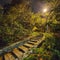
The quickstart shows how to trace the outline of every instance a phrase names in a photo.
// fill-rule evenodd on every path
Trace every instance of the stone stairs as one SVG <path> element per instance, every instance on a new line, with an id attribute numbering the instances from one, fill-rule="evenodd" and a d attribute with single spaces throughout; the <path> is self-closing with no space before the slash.
<path id="1" fill-rule="evenodd" d="M 29 54 L 28 53 L 32 48 L 37 47 L 37 45 L 42 41 L 40 39 L 36 39 L 34 40 L 30 40 L 24 43 L 23 45 L 19 46 L 18 47 L 13 49 L 12 51 L 4 53 L 1 57 L 0 55 L 0 60 L 23 60 L 23 56 L 24 57 Z"/>

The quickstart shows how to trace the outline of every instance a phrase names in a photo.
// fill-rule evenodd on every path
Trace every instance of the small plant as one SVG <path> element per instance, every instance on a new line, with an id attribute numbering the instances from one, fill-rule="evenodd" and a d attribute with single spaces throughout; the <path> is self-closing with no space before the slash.
<path id="1" fill-rule="evenodd" d="M 37 57 L 33 55 L 32 55 L 28 56 L 29 57 L 22 59 L 25 60 L 37 60 Z"/>

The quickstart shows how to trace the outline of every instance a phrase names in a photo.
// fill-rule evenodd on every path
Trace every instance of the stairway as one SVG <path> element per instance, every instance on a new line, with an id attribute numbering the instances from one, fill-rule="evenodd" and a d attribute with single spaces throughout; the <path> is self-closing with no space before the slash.
<path id="1" fill-rule="evenodd" d="M 27 52 L 31 50 L 31 48 L 36 47 L 41 41 L 39 38 L 38 40 L 36 39 L 34 40 L 30 40 L 24 43 L 23 45 L 19 46 L 18 47 L 13 49 L 12 51 L 4 53 L 1 57 L 0 55 L 0 60 L 23 60 L 23 58 L 26 54 Z"/>

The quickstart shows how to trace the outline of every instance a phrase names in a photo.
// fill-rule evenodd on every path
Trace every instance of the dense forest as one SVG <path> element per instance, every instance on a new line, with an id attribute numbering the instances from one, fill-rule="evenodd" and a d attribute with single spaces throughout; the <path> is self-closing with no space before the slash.
<path id="1" fill-rule="evenodd" d="M 42 11 L 35 12 L 33 8 L 33 4 L 32 0 L 12 0 L 12 1 L 9 5 L 8 3 L 2 6 L 0 6 L 0 48 L 2 48 L 8 45 L 12 45 L 11 44 L 21 40 L 24 40 L 22 39 L 30 36 L 36 36 L 42 34 L 43 34 L 44 37 L 45 35 L 45 41 L 42 45 L 41 47 L 34 49 L 31 50 L 35 51 L 32 55 L 27 58 L 23 59 L 26 60 L 35 60 L 33 59 L 37 60 L 39 56 L 41 57 L 40 59 L 43 60 L 59 60 L 60 58 L 60 42 L 59 44 L 60 40 L 60 0 L 38 0 L 38 2 L 44 3 L 44 5 L 49 7 L 49 11 L 46 13 L 42 13 Z M 41 59 L 42 57 L 44 59 Z M 41 54 L 41 56 L 40 55 L 38 54 Z M 48 25 L 48 29 L 47 27 Z M 34 55 L 35 54 L 37 55 Z M 48 57 L 50 58 L 47 58 Z"/>

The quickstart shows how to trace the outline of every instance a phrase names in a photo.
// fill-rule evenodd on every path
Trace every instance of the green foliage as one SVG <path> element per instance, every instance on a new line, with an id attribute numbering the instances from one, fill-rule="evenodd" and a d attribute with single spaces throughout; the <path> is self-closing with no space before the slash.
<path id="1" fill-rule="evenodd" d="M 25 60 L 37 60 L 37 57 L 33 55 L 32 55 L 28 56 L 29 57 L 22 59 Z"/>
<path id="2" fill-rule="evenodd" d="M 55 45 L 55 38 L 53 34 L 54 33 L 45 33 L 45 43 L 43 43 L 43 46 L 47 49 L 48 48 L 49 49 L 53 49 L 53 48 Z"/>
<path id="3" fill-rule="evenodd" d="M 0 14 L 1 16 L 0 16 L 0 36 L 1 38 L 0 39 L 8 44 L 15 41 L 15 40 L 19 40 L 21 38 L 21 36 L 27 35 L 28 32 L 27 32 L 28 30 L 24 28 L 23 24 L 25 23 L 22 24 L 22 22 L 21 19 L 23 19 L 24 20 L 23 17 L 25 17 L 24 14 L 23 14 L 24 12 L 26 13 L 27 12 L 29 11 L 26 11 L 25 7 L 27 6 L 23 4 L 20 4 L 16 6 L 11 7 L 10 10 L 8 11 L 8 14 L 5 15 Z M 21 9 L 21 7 L 24 7 Z M 16 7 L 18 6 L 19 8 Z M 26 11 L 26 12 L 25 11 Z M 27 15 L 27 14 L 26 15 Z M 19 18 L 20 17 L 20 18 Z M 19 18 L 19 19 L 18 18 Z M 26 19 L 25 20 L 26 20 Z"/>
<path id="4" fill-rule="evenodd" d="M 60 41 L 54 37 L 53 33 L 48 34 L 50 33 L 45 33 L 45 41 L 42 45 L 42 48 L 43 46 L 44 50 L 49 51 L 51 51 L 50 60 L 56 60 L 54 59 L 58 60 L 56 59 L 60 60 L 60 56 L 59 47 L 60 46 L 58 41 Z M 57 44 L 58 44 L 58 45 L 57 46 Z M 49 59 L 48 58 L 48 60 L 49 60 Z"/>
<path id="5" fill-rule="evenodd" d="M 40 47 L 42 48 L 36 48 L 32 49 L 32 50 L 34 54 L 38 54 L 42 55 L 44 52 L 43 53 L 44 49 L 45 48 Z"/>
<path id="6" fill-rule="evenodd" d="M 45 42 L 43 43 L 40 48 L 34 48 L 32 50 L 33 53 L 27 57 L 25 58 L 25 60 L 31 60 L 33 56 L 33 58 L 37 58 L 38 59 L 38 58 L 42 58 L 43 60 L 60 60 L 60 50 L 58 49 L 60 45 L 59 44 L 58 40 L 56 40 L 53 33 L 44 33 L 44 36 L 45 36 Z M 58 44 L 58 45 L 57 44 Z M 30 58 L 29 57 L 30 57 Z M 28 58 L 29 58 L 29 59 Z M 34 59 L 33 59 L 34 60 Z"/>
<path id="7" fill-rule="evenodd" d="M 39 32 L 31 32 L 30 35 L 32 36 L 36 36 L 40 35 Z"/>
<path id="8" fill-rule="evenodd" d="M 53 32 L 58 32 L 60 29 L 60 25 L 59 21 L 55 20 L 50 24 L 50 25 Z"/>
<path id="9" fill-rule="evenodd" d="M 46 28 L 46 19 L 44 18 L 42 18 L 40 13 L 36 13 L 36 14 L 32 12 L 32 10 L 30 4 L 30 0 L 28 4 L 27 0 L 26 2 L 19 4 L 18 4 L 14 6 L 10 7 L 10 10 L 6 12 L 8 13 L 4 15 L 2 14 L 0 14 L 0 36 L 2 41 L 3 39 L 3 41 L 8 43 L 13 42 L 16 40 L 17 42 L 17 39 L 20 40 L 20 37 L 23 36 L 27 35 L 36 36 L 40 34 L 41 33 L 38 33 L 42 31 L 43 33 Z M 59 29 L 60 29 L 60 25 L 59 27 L 57 20 L 55 18 L 56 15 L 54 13 L 56 13 L 55 6 L 57 7 L 56 4 L 58 2 L 56 2 L 52 0 L 51 0 L 49 4 L 52 5 L 53 3 L 53 6 L 52 6 L 54 9 L 53 13 L 51 12 L 50 16 L 51 15 L 49 18 L 53 15 L 54 19 L 55 20 L 51 19 L 51 20 L 52 20 L 54 21 L 49 21 L 50 19 L 47 19 L 48 21 L 48 23 L 53 31 L 55 31 Z M 45 33 L 46 40 L 45 38 L 46 42 L 47 43 L 43 43 L 47 46 L 49 47 L 47 48 L 52 48 L 55 44 L 54 45 L 55 40 L 53 36 L 53 34 L 51 34 Z M 39 30 L 39 32 L 37 32 L 34 30 Z M 34 29 L 32 28 L 37 27 L 37 29 L 36 28 Z M 0 9 L 1 11 L 1 6 Z M 51 2 L 52 1 L 54 2 Z"/>
<path id="10" fill-rule="evenodd" d="M 1 40 L 7 43 L 8 46 L 8 44 L 21 39 L 22 35 L 23 36 L 29 35 L 36 36 L 40 34 L 37 32 L 32 32 L 33 27 L 36 25 L 37 22 L 39 26 L 40 22 L 40 15 L 38 16 L 31 11 L 30 2 L 28 4 L 27 0 L 26 2 L 24 2 L 20 4 L 18 4 L 14 6 L 10 7 L 9 12 L 7 9 L 7 14 L 2 15 L 4 14 L 0 14 L 0 32 Z"/>

